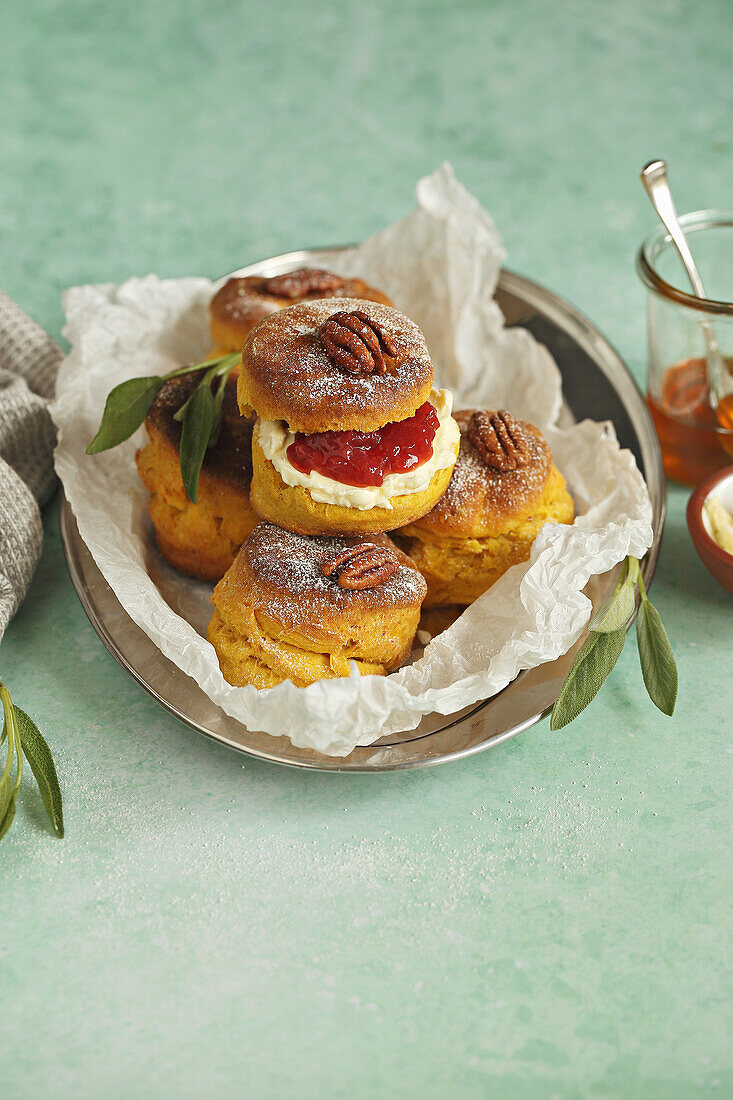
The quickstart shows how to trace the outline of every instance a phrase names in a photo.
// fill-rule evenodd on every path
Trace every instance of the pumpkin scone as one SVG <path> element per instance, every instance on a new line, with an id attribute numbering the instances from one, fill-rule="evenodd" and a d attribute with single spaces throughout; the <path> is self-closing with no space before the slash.
<path id="1" fill-rule="evenodd" d="M 451 415 L 452 399 L 448 391 L 434 391 L 432 362 L 419 326 L 391 307 L 356 299 L 328 299 L 303 303 L 278 312 L 259 324 L 245 340 L 237 393 L 241 412 L 258 416 L 253 435 L 252 505 L 264 519 L 301 534 L 380 533 L 400 527 L 429 512 L 448 486 L 459 447 L 459 430 Z"/>
<path id="2" fill-rule="evenodd" d="M 263 521 L 244 542 L 229 570 L 217 585 L 211 598 L 215 608 L 206 636 L 215 649 L 223 676 L 231 685 L 270 688 L 288 679 L 302 687 L 321 679 L 349 676 L 355 666 L 360 674 L 384 675 L 398 668 L 410 655 L 427 584 L 411 561 L 383 534 L 368 540 L 359 537 L 321 538 L 298 535 Z"/>
<path id="3" fill-rule="evenodd" d="M 258 275 L 229 278 L 214 296 L 210 304 L 210 328 L 214 346 L 212 356 L 240 351 L 244 340 L 253 327 L 270 314 L 302 301 L 324 298 L 357 298 L 390 305 L 391 301 L 385 294 L 358 278 L 347 278 L 323 269 L 303 267 L 270 278 Z"/>
<path id="4" fill-rule="evenodd" d="M 182 426 L 174 417 L 190 397 L 206 371 L 201 369 L 167 381 L 159 392 L 144 422 L 150 441 L 137 452 L 135 460 L 141 478 L 150 494 L 149 509 L 160 554 L 177 570 L 201 580 L 218 581 L 230 566 L 239 547 L 259 520 L 250 503 L 252 421 L 240 415 L 236 400 L 236 378 L 227 379 L 223 400 L 221 426 L 217 443 L 206 451 L 199 477 L 197 501 L 193 503 L 186 494 L 180 472 L 180 446 Z"/>
<path id="5" fill-rule="evenodd" d="M 427 515 L 394 533 L 395 542 L 410 556 L 427 581 L 428 593 L 424 606 L 469 605 L 501 577 L 511 566 L 527 560 L 538 532 L 545 523 L 572 523 L 575 509 L 563 477 L 554 464 L 548 444 L 535 426 L 504 411 L 466 410 L 455 413 L 461 432 L 460 452 L 448 489 L 434 508 Z"/>

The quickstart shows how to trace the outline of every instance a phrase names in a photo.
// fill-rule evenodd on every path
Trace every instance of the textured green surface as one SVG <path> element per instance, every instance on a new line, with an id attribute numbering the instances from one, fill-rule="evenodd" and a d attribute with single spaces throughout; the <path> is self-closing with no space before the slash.
<path id="1" fill-rule="evenodd" d="M 43 831 L 41 801 L 29 791 L 0 853 L 1 1094 L 14 1097 L 609 1097 L 731 1096 L 729 934 L 732 602 L 699 565 L 684 524 L 685 491 L 672 488 L 668 526 L 654 592 L 678 654 L 681 686 L 676 718 L 667 721 L 645 701 L 632 640 L 610 681 L 587 714 L 557 735 L 544 722 L 497 750 L 448 767 L 379 777 L 305 774 L 258 764 L 207 742 L 166 715 L 114 664 L 85 618 L 65 571 L 53 508 L 44 555 L 28 599 L 1 646 L 1 673 L 54 747 L 66 801 L 67 839 Z M 497 218 L 514 267 L 572 299 L 600 325 L 641 378 L 644 353 L 643 297 L 633 271 L 633 251 L 653 219 L 635 175 L 649 156 L 668 156 L 681 208 L 729 205 L 733 161 L 729 2 L 588 2 L 236 3 L 218 0 L 139 4 L 11 2 L 0 15 L 0 268 L 5 289 L 57 335 L 63 286 L 143 274 L 217 274 L 282 249 L 360 238 L 410 209 L 415 180 L 445 158 Z"/>

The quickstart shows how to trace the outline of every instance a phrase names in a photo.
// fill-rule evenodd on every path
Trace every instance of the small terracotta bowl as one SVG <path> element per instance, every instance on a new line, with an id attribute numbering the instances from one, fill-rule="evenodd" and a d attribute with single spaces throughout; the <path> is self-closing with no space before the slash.
<path id="1" fill-rule="evenodd" d="M 704 511 L 704 503 L 710 495 L 716 495 L 727 510 L 733 513 L 733 466 L 728 466 L 712 475 L 695 488 L 688 502 L 686 515 L 688 527 L 695 547 L 703 563 L 711 574 L 723 587 L 733 594 L 733 556 L 722 549 L 712 538 L 708 518 Z"/>

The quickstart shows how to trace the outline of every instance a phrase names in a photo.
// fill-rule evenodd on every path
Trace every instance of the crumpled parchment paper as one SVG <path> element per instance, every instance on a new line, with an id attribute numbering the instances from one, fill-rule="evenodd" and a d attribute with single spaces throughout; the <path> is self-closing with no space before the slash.
<path id="1" fill-rule="evenodd" d="M 456 407 L 503 407 L 541 427 L 573 494 L 579 515 L 573 526 L 546 525 L 538 535 L 529 562 L 513 567 L 449 628 L 432 640 L 419 660 L 387 677 L 352 677 L 320 682 L 303 689 L 288 682 L 266 691 L 232 687 L 222 678 L 213 648 L 204 640 L 206 587 L 180 578 L 160 584 L 161 568 L 151 568 L 151 529 L 147 513 L 147 495 L 137 476 L 132 456 L 145 437 L 143 431 L 117 449 L 90 458 L 83 451 L 97 428 L 109 389 L 127 378 L 168 372 L 179 364 L 202 358 L 209 348 L 207 304 L 216 286 L 204 278 L 160 280 L 154 275 L 114 285 L 84 286 L 67 290 L 64 301 L 71 352 L 62 364 L 52 413 L 59 432 L 56 467 L 87 547 L 126 611 L 168 657 L 192 677 L 222 710 L 252 729 L 290 737 L 294 744 L 332 755 L 344 755 L 387 734 L 414 728 L 429 711 L 449 714 L 498 692 L 522 670 L 554 659 L 569 649 L 588 621 L 592 605 L 582 591 L 592 575 L 605 572 L 629 554 L 641 557 L 652 543 L 651 503 L 631 452 L 620 450 L 611 425 L 587 421 L 564 429 L 558 426 L 562 400 L 559 372 L 548 351 L 523 329 L 507 329 L 493 295 L 504 253 L 497 230 L 486 212 L 456 179 L 448 164 L 418 183 L 416 210 L 356 248 L 333 254 L 329 265 L 342 274 L 358 274 L 385 290 L 423 329 L 435 363 L 437 384 L 453 389 Z"/>

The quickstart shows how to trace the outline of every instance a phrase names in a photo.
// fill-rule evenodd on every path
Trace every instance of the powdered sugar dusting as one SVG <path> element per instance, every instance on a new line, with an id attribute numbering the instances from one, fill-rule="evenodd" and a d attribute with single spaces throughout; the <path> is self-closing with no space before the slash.
<path id="1" fill-rule="evenodd" d="M 463 528 L 469 530 L 477 518 L 476 513 L 516 512 L 540 493 L 547 481 L 552 461 L 550 449 L 537 429 L 523 421 L 530 452 L 530 462 L 519 469 L 501 472 L 486 464 L 470 440 L 468 433 L 469 424 L 475 409 L 457 411 L 454 415 L 461 432 L 461 441 L 459 454 L 448 489 L 433 510 L 417 524 L 433 527 L 445 522 L 450 525 L 450 534 L 460 534 Z"/>
<path id="2" fill-rule="evenodd" d="M 422 332 L 413 321 L 390 307 L 355 298 L 332 298 L 308 302 L 290 307 L 270 316 L 249 334 L 243 349 L 244 371 L 251 378 L 254 398 L 259 395 L 273 407 L 271 419 L 281 419 L 291 425 L 310 431 L 349 427 L 368 427 L 349 423 L 349 417 L 367 410 L 381 414 L 380 423 L 410 415 L 426 395 L 423 390 L 432 386 L 432 363 Z M 385 374 L 349 375 L 331 361 L 318 333 L 320 327 L 333 314 L 340 311 L 362 310 L 389 335 L 396 348 L 395 367 Z M 404 404 L 406 410 L 394 416 Z"/>
<path id="3" fill-rule="evenodd" d="M 414 606 L 422 602 L 427 587 L 420 574 L 386 536 L 354 537 L 310 537 L 286 531 L 264 521 L 258 525 L 243 545 L 241 552 L 253 576 L 266 583 L 267 610 L 276 615 L 281 610 L 306 609 L 316 603 L 324 603 L 340 608 L 356 605 L 368 608 Z M 340 587 L 336 578 L 325 576 L 320 569 L 325 559 L 351 546 L 366 543 L 381 545 L 391 549 L 400 562 L 398 569 L 388 579 L 372 588 L 354 591 Z"/>
<path id="4" fill-rule="evenodd" d="M 323 285 L 321 289 L 314 289 L 302 294 L 280 295 L 273 289 L 268 289 L 271 280 L 260 275 L 231 277 L 212 298 L 211 309 L 213 315 L 234 324 L 244 320 L 248 321 L 258 313 L 263 317 L 269 313 L 302 301 L 312 300 L 324 297 L 353 298 L 372 300 L 389 304 L 389 298 L 359 278 L 345 278 L 321 269 L 304 269 L 286 273 L 290 277 L 301 271 L 312 271 L 324 277 L 321 281 Z M 326 276 L 330 276 L 331 284 L 327 286 Z"/>

